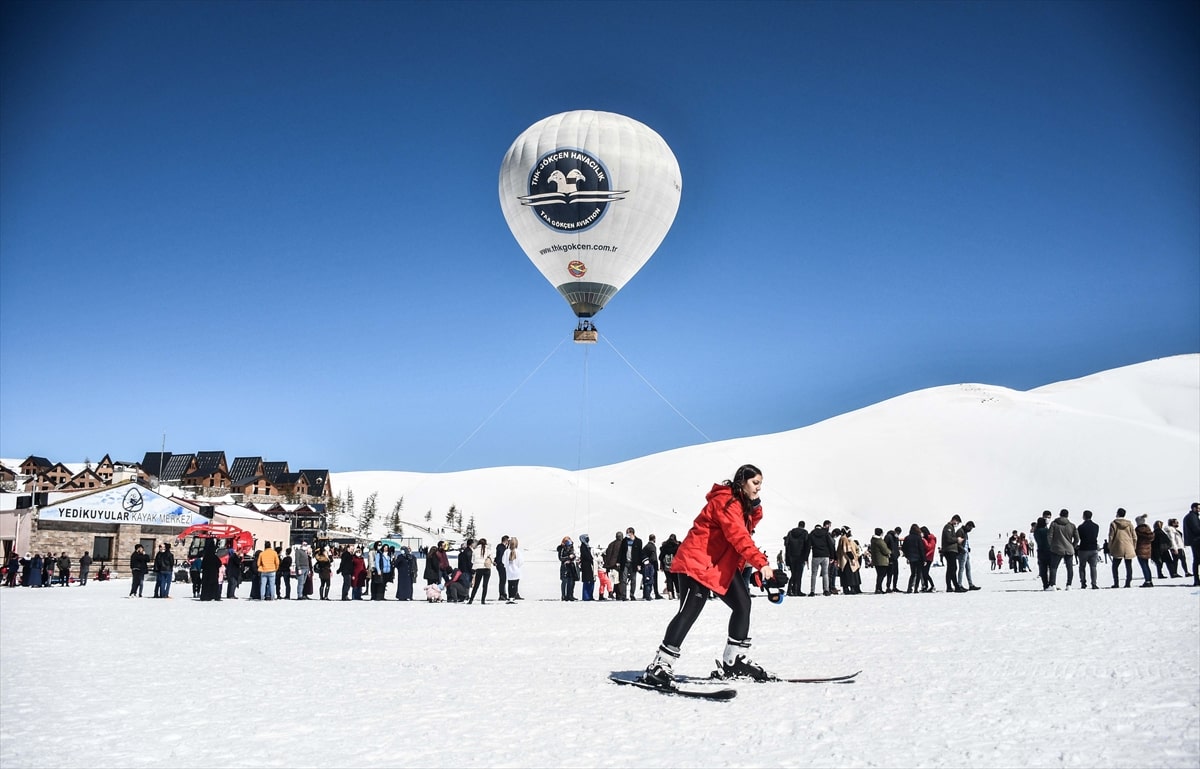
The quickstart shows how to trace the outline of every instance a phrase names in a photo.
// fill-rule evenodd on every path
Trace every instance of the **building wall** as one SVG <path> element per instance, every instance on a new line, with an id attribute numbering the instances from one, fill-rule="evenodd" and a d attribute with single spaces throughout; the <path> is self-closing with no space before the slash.
<path id="1" fill-rule="evenodd" d="M 128 564 L 135 547 L 143 539 L 154 539 L 156 545 L 160 543 L 170 543 L 178 561 L 180 554 L 175 539 L 180 530 L 168 527 L 85 523 L 71 523 L 59 521 L 34 521 L 30 535 L 32 543 L 22 551 L 50 553 L 57 558 L 64 550 L 72 560 L 72 575 L 77 573 L 79 557 L 86 551 L 95 559 L 94 546 L 96 536 L 113 537 L 113 558 L 106 563 L 112 571 L 112 576 L 129 577 Z M 100 567 L 97 560 L 89 571 L 93 576 Z M 152 563 L 156 548 L 152 548 L 147 551 Z"/>

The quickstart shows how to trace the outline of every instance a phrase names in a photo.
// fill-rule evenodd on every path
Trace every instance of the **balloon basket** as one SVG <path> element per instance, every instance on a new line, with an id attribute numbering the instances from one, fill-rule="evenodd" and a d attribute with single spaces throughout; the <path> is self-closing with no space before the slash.
<path id="1" fill-rule="evenodd" d="M 595 344 L 598 340 L 598 330 L 589 322 L 585 322 L 578 325 L 574 332 L 574 342 L 582 344 Z"/>

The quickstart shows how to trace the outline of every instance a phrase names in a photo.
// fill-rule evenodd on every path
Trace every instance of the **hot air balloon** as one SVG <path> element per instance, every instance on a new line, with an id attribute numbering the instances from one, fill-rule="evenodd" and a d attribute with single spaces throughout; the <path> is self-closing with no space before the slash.
<path id="1" fill-rule="evenodd" d="M 499 179 L 499 197 L 506 222 L 529 259 L 566 300 L 579 319 L 574 337 L 577 342 L 595 342 L 598 336 L 591 320 L 646 262 L 662 242 L 676 215 L 681 193 L 681 175 L 676 158 L 664 140 L 648 126 L 622 115 L 602 111 L 578 110 L 553 115 L 535 123 L 518 136 L 503 159 Z"/>

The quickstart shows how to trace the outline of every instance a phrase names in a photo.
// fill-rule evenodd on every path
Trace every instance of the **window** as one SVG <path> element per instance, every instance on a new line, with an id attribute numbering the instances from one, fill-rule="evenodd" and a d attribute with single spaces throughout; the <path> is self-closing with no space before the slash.
<path id="1" fill-rule="evenodd" d="M 142 546 L 145 553 L 152 558 L 156 552 L 156 540 L 153 538 L 142 538 L 138 541 Z"/>
<path id="2" fill-rule="evenodd" d="M 108 561 L 112 560 L 112 555 L 113 537 L 109 536 L 95 536 L 92 549 L 92 558 L 96 561 Z"/>

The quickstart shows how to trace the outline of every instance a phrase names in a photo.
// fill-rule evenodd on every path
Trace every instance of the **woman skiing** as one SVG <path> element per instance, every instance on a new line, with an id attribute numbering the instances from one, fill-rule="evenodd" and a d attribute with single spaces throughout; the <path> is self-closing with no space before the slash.
<path id="1" fill-rule="evenodd" d="M 672 664 L 679 657 L 682 644 L 711 594 L 715 593 L 731 609 L 726 646 L 718 673 L 724 677 L 748 677 L 758 680 L 768 680 L 773 677 L 748 657 L 750 645 L 749 628 L 751 601 L 746 583 L 740 577 L 743 568 L 748 565 L 759 572 L 764 580 L 769 581 L 775 576 L 767 558 L 750 537 L 763 514 L 758 499 L 763 480 L 761 470 L 748 464 L 739 467 L 732 479 L 713 486 L 706 498 L 707 502 L 679 547 L 671 567 L 672 574 L 677 575 L 680 607 L 669 623 L 655 657 L 642 676 L 644 682 L 666 688 L 674 687 Z"/>

